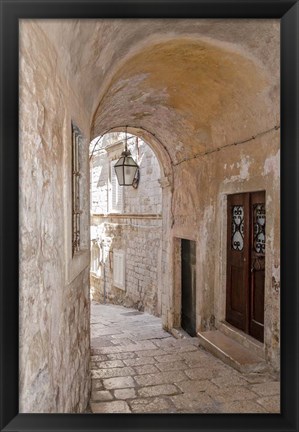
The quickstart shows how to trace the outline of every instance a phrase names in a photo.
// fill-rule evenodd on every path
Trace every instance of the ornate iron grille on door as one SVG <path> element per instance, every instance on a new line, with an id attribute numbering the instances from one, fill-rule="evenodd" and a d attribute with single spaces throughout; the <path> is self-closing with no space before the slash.
<path id="1" fill-rule="evenodd" d="M 233 206 L 232 213 L 232 246 L 234 250 L 237 250 L 242 251 L 244 243 L 244 210 L 243 206 Z"/>
<path id="2" fill-rule="evenodd" d="M 265 206 L 264 204 L 258 203 L 253 206 L 254 224 L 254 248 L 257 254 L 258 253 L 265 254 L 265 223 L 266 219 L 265 210 Z"/>

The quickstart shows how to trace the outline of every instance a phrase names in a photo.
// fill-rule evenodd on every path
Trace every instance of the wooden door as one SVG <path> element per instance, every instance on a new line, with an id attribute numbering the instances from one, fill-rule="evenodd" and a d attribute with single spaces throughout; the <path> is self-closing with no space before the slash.
<path id="1" fill-rule="evenodd" d="M 266 223 L 265 204 L 265 192 L 257 192 L 251 194 L 251 246 L 250 279 L 250 305 L 249 330 L 249 334 L 261 341 L 263 341 L 264 333 L 264 291 L 265 269 L 265 227 Z"/>
<path id="2" fill-rule="evenodd" d="M 228 196 L 228 225 L 227 248 L 227 290 L 226 313 L 226 320 L 236 327 L 248 333 L 248 287 L 249 270 L 248 266 L 249 236 L 249 221 L 247 216 L 249 212 L 249 194 L 236 194 Z"/>
<path id="3" fill-rule="evenodd" d="M 226 320 L 236 327 L 251 335 L 259 340 L 263 341 L 264 311 L 264 289 L 265 267 L 265 192 L 253 192 L 232 195 L 228 196 L 228 210 L 227 217 L 228 221 L 227 230 L 227 284 L 226 307 Z"/>
<path id="4" fill-rule="evenodd" d="M 181 313 L 181 326 L 190 336 L 196 336 L 196 243 L 197 242 L 183 239 L 181 241 L 181 285 L 182 289 L 181 306 L 182 304 Z"/>

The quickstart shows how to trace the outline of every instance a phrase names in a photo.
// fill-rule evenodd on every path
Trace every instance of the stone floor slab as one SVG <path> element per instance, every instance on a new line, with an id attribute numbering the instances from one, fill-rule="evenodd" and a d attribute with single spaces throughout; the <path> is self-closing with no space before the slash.
<path id="1" fill-rule="evenodd" d="M 154 366 L 156 365 L 150 364 L 146 364 L 148 365 L 136 366 L 135 365 L 134 369 L 137 375 L 150 374 L 154 374 L 159 372 L 159 370 Z"/>
<path id="2" fill-rule="evenodd" d="M 92 390 L 96 390 L 101 389 L 103 388 L 103 384 L 101 379 L 92 379 Z"/>
<path id="3" fill-rule="evenodd" d="M 112 402 L 91 403 L 91 409 L 93 413 L 131 413 L 131 411 L 128 404 L 124 401 L 110 401 Z"/>
<path id="4" fill-rule="evenodd" d="M 167 363 L 175 361 L 181 361 L 181 356 L 178 354 L 169 354 L 165 352 L 164 351 L 162 355 L 155 355 L 155 360 L 160 363 Z"/>
<path id="5" fill-rule="evenodd" d="M 280 413 L 280 398 L 277 394 L 277 396 L 272 396 L 260 398 L 257 399 L 257 403 L 261 405 L 267 412 L 274 413 Z"/>
<path id="6" fill-rule="evenodd" d="M 160 349 L 152 349 L 150 350 L 142 350 L 138 352 L 138 356 L 141 357 L 151 357 L 162 356 L 166 354 L 165 351 L 164 351 Z M 155 348 L 157 348 L 156 345 Z"/>
<path id="7" fill-rule="evenodd" d="M 104 401 L 109 401 L 113 399 L 113 397 L 111 393 L 109 391 L 105 390 L 100 390 L 102 391 L 93 391 L 92 394 L 91 399 L 93 402 Z"/>
<path id="8" fill-rule="evenodd" d="M 241 376 L 231 376 L 233 377 L 228 376 L 224 375 L 226 376 L 221 376 L 212 379 L 212 383 L 216 384 L 219 387 L 228 387 L 241 385 L 246 385 L 247 383 L 247 381 Z"/>
<path id="9" fill-rule="evenodd" d="M 251 384 L 257 384 L 261 383 L 270 382 L 272 381 L 272 377 L 269 375 L 265 373 L 261 373 L 257 372 L 259 373 L 253 373 L 243 374 L 244 379 Z"/>
<path id="10" fill-rule="evenodd" d="M 145 413 L 168 413 L 175 412 L 175 410 L 172 404 L 171 405 L 171 401 L 163 398 L 157 398 L 143 398 L 134 400 L 130 402 L 130 407 L 131 405 L 132 412 Z"/>
<path id="11" fill-rule="evenodd" d="M 126 400 L 131 399 L 136 397 L 136 393 L 134 388 L 125 388 L 127 389 L 122 389 L 116 390 L 114 391 L 114 395 L 116 399 Z"/>
<path id="12" fill-rule="evenodd" d="M 122 359 L 120 360 L 127 359 L 131 359 L 136 357 L 136 354 L 133 352 L 124 352 L 122 353 L 111 353 L 107 355 L 107 357 L 109 360 L 113 360 Z"/>
<path id="13" fill-rule="evenodd" d="M 280 413 L 279 382 L 266 373 L 240 373 L 198 346 L 197 338 L 177 339 L 162 329 L 161 320 L 148 314 L 115 305 L 101 305 L 92 303 L 91 313 L 92 317 L 92 355 L 91 359 L 92 395 L 89 412 L 102 413 L 208 413 Z"/>
<path id="14" fill-rule="evenodd" d="M 103 385 L 105 389 L 117 389 L 124 388 L 135 387 L 135 383 L 132 377 L 130 376 L 126 376 L 128 377 L 117 377 L 103 380 Z"/>
<path id="15" fill-rule="evenodd" d="M 212 391 L 216 392 L 220 389 L 219 388 L 209 380 L 202 380 L 198 381 L 194 380 L 187 380 L 189 381 L 184 381 L 177 383 L 177 387 L 184 393 L 191 394 L 189 395 L 196 393 L 204 392 L 208 390 L 212 392 Z"/>
<path id="16" fill-rule="evenodd" d="M 188 369 L 188 366 L 182 361 L 175 361 L 170 362 L 161 362 L 157 364 L 157 368 L 161 371 L 166 371 L 183 370 Z"/>
<path id="17" fill-rule="evenodd" d="M 134 370 L 130 367 L 122 367 L 120 368 L 116 367 L 114 368 L 104 369 L 92 370 L 92 377 L 97 378 L 102 378 L 102 379 L 122 376 L 126 376 L 133 375 L 135 374 Z"/>
<path id="18" fill-rule="evenodd" d="M 166 385 L 161 385 L 151 386 L 145 387 L 138 389 L 138 395 L 142 397 L 151 397 L 165 395 L 174 395 L 182 392 L 180 390 L 177 386 L 170 384 L 164 384 Z"/>
<path id="19" fill-rule="evenodd" d="M 258 413 L 266 413 L 267 411 L 260 405 L 254 401 L 242 400 L 244 401 L 237 401 L 229 402 L 221 404 L 221 411 L 224 412 L 228 413 L 237 414 L 241 413 L 244 414 L 249 413 L 247 414 Z"/>
<path id="20" fill-rule="evenodd" d="M 93 355 L 95 356 L 91 356 L 91 360 L 95 362 L 99 362 L 106 361 L 108 359 L 107 355 Z"/>
<path id="21" fill-rule="evenodd" d="M 257 393 L 258 395 L 263 396 L 269 396 L 276 395 L 280 394 L 280 383 L 276 381 L 277 382 L 268 382 L 257 384 L 251 386 L 251 390 Z"/>
<path id="22" fill-rule="evenodd" d="M 219 412 L 217 406 L 211 398 L 205 393 L 198 393 L 195 399 L 194 395 L 184 394 L 173 396 L 171 396 L 171 399 L 174 404 L 179 412 L 214 413 Z"/>
<path id="23" fill-rule="evenodd" d="M 125 365 L 123 361 L 119 360 L 112 360 L 108 361 L 102 362 L 97 362 L 97 365 L 99 369 L 113 368 L 124 367 Z"/>
<path id="24" fill-rule="evenodd" d="M 186 375 L 181 371 L 169 371 L 165 372 L 162 372 L 154 374 L 151 374 L 136 376 L 135 379 L 138 385 L 142 386 L 146 386 L 162 384 L 169 384 L 178 382 L 183 381 L 187 379 Z"/>
<path id="25" fill-rule="evenodd" d="M 243 386 L 232 386 L 230 387 L 221 388 L 213 389 L 208 389 L 207 392 L 212 398 L 215 401 L 222 403 L 229 402 L 233 401 L 250 400 L 256 399 L 257 395 L 247 388 Z"/>
<path id="26" fill-rule="evenodd" d="M 129 359 L 125 359 L 124 362 L 127 366 L 142 366 L 156 363 L 154 357 L 149 357 L 143 356 L 145 357 Z"/>
<path id="27" fill-rule="evenodd" d="M 214 375 L 213 374 L 213 370 L 211 367 L 210 369 L 204 368 L 200 367 L 202 368 L 185 369 L 187 370 L 185 372 L 188 377 L 193 380 L 204 379 L 212 379 Z"/>

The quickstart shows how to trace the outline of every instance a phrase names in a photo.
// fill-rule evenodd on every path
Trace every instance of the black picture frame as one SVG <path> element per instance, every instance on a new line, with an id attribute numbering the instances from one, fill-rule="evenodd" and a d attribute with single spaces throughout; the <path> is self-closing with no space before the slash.
<path id="1" fill-rule="evenodd" d="M 224 0 L 132 1 L 122 0 L 111 1 L 90 0 L 84 1 L 0 0 L 1 27 L 1 99 L 0 194 L 1 282 L 0 301 L 1 337 L 0 354 L 1 358 L 0 419 L 0 431 L 124 431 L 247 431 L 298 431 L 298 326 L 298 218 L 299 152 L 298 145 L 299 131 L 298 127 L 299 111 L 298 101 L 299 91 L 299 61 L 298 54 L 299 6 L 296 0 Z M 276 18 L 281 20 L 281 222 L 282 229 L 281 246 L 281 384 L 281 414 L 130 414 L 103 415 L 97 414 L 18 414 L 18 245 L 19 241 L 18 220 L 18 20 L 24 18 L 159 18 Z"/>

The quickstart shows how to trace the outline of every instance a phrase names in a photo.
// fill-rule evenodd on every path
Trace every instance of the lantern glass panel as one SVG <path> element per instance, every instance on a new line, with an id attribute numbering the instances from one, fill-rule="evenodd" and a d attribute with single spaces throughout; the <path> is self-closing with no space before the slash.
<path id="1" fill-rule="evenodd" d="M 115 170 L 118 181 L 120 185 L 132 185 L 134 177 L 138 168 L 138 166 L 134 160 L 131 156 L 122 156 L 117 162 L 114 167 L 115 167 Z"/>
<path id="2" fill-rule="evenodd" d="M 124 169 L 123 162 L 124 158 L 122 157 L 117 163 L 114 167 L 117 178 L 119 185 L 123 185 L 124 183 Z"/>
<path id="3" fill-rule="evenodd" d="M 126 160 L 124 168 L 125 174 L 124 172 L 125 178 L 125 183 L 126 185 L 130 184 L 130 186 L 133 182 L 134 177 L 137 169 L 138 168 L 136 163 L 135 162 L 131 157 L 127 157 Z"/>

